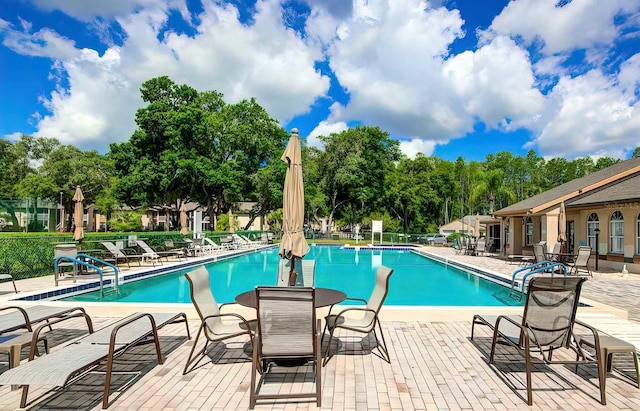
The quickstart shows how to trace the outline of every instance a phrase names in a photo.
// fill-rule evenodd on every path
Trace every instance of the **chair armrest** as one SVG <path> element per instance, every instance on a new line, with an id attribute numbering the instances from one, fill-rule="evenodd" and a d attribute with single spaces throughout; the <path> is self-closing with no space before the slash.
<path id="1" fill-rule="evenodd" d="M 598 330 L 592 326 L 585 323 L 581 321 L 576 319 L 574 320 L 574 324 L 586 329 L 591 332 L 593 339 L 594 347 L 596 354 L 595 360 L 597 360 L 597 355 L 600 351 L 600 334 L 607 334 Z M 574 347 L 583 358 L 587 358 L 587 357 L 579 344 L 575 344 L 577 345 Z M 572 343 L 576 341 L 575 337 L 575 333 L 572 329 L 573 338 Z"/>
<path id="2" fill-rule="evenodd" d="M 240 320 L 244 323 L 247 328 L 248 331 L 251 332 L 251 327 L 249 323 L 244 317 L 239 314 L 233 313 L 220 313 L 222 314 L 214 315 L 209 315 L 203 318 L 202 322 L 205 324 L 207 319 L 212 318 L 232 317 L 236 318 Z"/>
<path id="3" fill-rule="evenodd" d="M 346 297 L 341 303 L 337 303 L 340 304 L 345 301 L 349 300 L 350 301 L 356 301 L 361 302 L 365 304 L 367 304 L 367 300 L 361 298 L 353 297 Z M 329 309 L 328 314 L 329 315 L 331 315 L 331 312 L 334 306 L 338 304 L 332 304 Z"/>
<path id="4" fill-rule="evenodd" d="M 4 307 L 0 308 L 0 311 L 11 310 L 11 309 L 16 310 L 17 310 L 23 315 L 25 322 L 25 327 L 28 331 L 32 331 L 32 327 L 29 321 L 28 315 L 26 311 L 22 307 L 16 306 L 6 306 L 8 307 Z"/>
<path id="5" fill-rule="evenodd" d="M 354 311 L 365 312 L 370 312 L 374 315 L 373 320 L 374 322 L 377 315 L 376 311 L 371 309 L 366 308 L 354 307 L 350 307 L 352 308 L 348 308 L 344 309 L 337 314 L 336 317 L 340 317 L 344 314 L 348 312 Z M 372 323 L 368 324 L 371 325 L 371 324 Z"/>
<path id="6" fill-rule="evenodd" d="M 32 336 L 32 340 L 29 355 L 29 361 L 33 360 L 35 357 L 36 344 L 40 338 L 40 334 L 43 328 L 49 328 L 52 324 L 57 324 L 70 319 L 75 318 L 82 317 L 86 320 L 88 327 L 89 334 L 92 334 L 94 331 L 92 322 L 89 316 L 84 312 L 79 312 L 74 314 L 66 315 L 63 317 L 54 319 L 42 324 L 36 328 L 33 332 Z M 83 337 L 79 337 L 78 339 Z"/>

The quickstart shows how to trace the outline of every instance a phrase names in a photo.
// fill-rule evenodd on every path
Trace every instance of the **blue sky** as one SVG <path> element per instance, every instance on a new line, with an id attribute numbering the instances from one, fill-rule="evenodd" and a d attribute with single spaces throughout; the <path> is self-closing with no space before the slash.
<path id="1" fill-rule="evenodd" d="M 219 90 L 229 103 L 253 97 L 288 130 L 296 126 L 310 145 L 320 146 L 317 137 L 360 124 L 378 126 L 400 141 L 403 152 L 412 157 L 419 152 L 448 159 L 483 160 L 487 154 L 507 150 L 522 156 L 531 148 L 544 157 L 612 156 L 625 159 L 640 143 L 640 0 L 437 0 L 260 0 L 256 1 L 170 0 L 71 1 L 66 0 L 4 0 L 0 15 L 0 137 L 13 140 L 24 134 L 57 138 L 64 143 L 105 153 L 110 142 L 127 140 L 134 130 L 134 111 L 143 105 L 138 92 L 142 81 L 163 74 L 201 90 Z"/>

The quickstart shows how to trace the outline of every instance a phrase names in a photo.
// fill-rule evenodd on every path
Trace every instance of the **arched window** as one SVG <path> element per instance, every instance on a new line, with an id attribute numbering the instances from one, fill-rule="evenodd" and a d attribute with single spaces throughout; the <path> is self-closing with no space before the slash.
<path id="1" fill-rule="evenodd" d="M 610 240 L 610 252 L 613 253 L 624 254 L 624 219 L 622 213 L 619 211 L 615 211 L 612 215 L 610 219 L 610 228 L 609 232 Z"/>
<path id="2" fill-rule="evenodd" d="M 588 216 L 587 223 L 587 242 L 592 251 L 596 251 L 596 244 L 595 229 L 599 227 L 599 218 L 596 213 L 592 213 Z"/>
<path id="3" fill-rule="evenodd" d="M 533 245 L 533 223 L 531 218 L 527 216 L 524 220 L 525 228 L 525 245 L 528 246 Z"/>

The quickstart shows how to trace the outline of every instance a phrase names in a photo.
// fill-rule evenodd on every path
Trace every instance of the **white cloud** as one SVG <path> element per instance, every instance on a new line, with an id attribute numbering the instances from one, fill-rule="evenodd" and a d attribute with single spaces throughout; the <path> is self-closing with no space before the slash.
<path id="1" fill-rule="evenodd" d="M 604 76 L 600 71 L 594 70 L 582 76 L 572 78 L 565 76 L 560 79 L 557 85 L 550 94 L 546 112 L 540 119 L 540 131 L 537 138 L 530 144 L 535 144 L 543 155 L 574 157 L 588 154 L 609 155 L 615 157 L 622 157 L 624 153 L 633 150 L 638 144 L 638 133 L 640 129 L 640 104 L 637 99 L 630 101 L 630 96 L 625 94 L 616 84 L 616 78 Z"/>
<path id="2" fill-rule="evenodd" d="M 222 6 L 211 0 L 204 2 L 204 11 L 199 17 L 198 33 L 192 37 L 169 32 L 160 40 L 157 35 L 167 21 L 167 14 L 163 8 L 149 8 L 116 19 L 127 36 L 121 47 L 112 46 L 102 57 L 92 50 L 76 50 L 76 57 L 62 59 L 58 65 L 68 77 L 69 89 L 56 89 L 44 101 L 51 114 L 44 115 L 39 122 L 37 135 L 54 136 L 67 143 L 104 150 L 109 142 L 128 140 L 134 128 L 133 115 L 137 108 L 143 106 L 138 93 L 141 83 L 150 78 L 166 74 L 176 82 L 189 84 L 199 90 L 217 90 L 225 94 L 225 101 L 232 103 L 253 96 L 273 116 L 284 122 L 296 115 L 306 113 L 318 97 L 326 96 L 330 80 L 315 70 L 314 63 L 322 55 L 319 50 L 306 44 L 297 34 L 282 25 L 278 0 L 264 0 L 257 3 L 253 26 L 247 26 L 239 22 L 237 9 L 230 5 Z"/>
<path id="3" fill-rule="evenodd" d="M 14 142 L 20 140 L 23 135 L 23 133 L 17 132 L 13 132 L 15 133 L 8 134 L 3 136 L 4 139 L 9 140 Z"/>
<path id="4" fill-rule="evenodd" d="M 640 0 L 573 0 L 561 7 L 555 7 L 559 0 L 512 0 L 502 12 L 493 20 L 490 29 L 499 34 L 514 36 L 521 36 L 529 45 L 540 39 L 543 43 L 543 51 L 547 54 L 551 54 L 570 51 L 579 48 L 588 48 L 601 45 L 610 45 L 619 34 L 619 29 L 614 22 L 615 18 L 622 14 L 638 13 L 640 9 Z"/>
<path id="5" fill-rule="evenodd" d="M 377 125 L 394 135 L 405 136 L 444 142 L 472 131 L 474 123 L 479 119 L 486 122 L 491 127 L 497 127 L 503 120 L 522 121 L 535 115 L 543 106 L 543 97 L 536 88 L 528 55 L 511 40 L 503 36 L 498 36 L 478 50 L 450 56 L 449 49 L 454 40 L 463 36 L 462 27 L 463 22 L 457 10 L 450 11 L 444 8 L 432 9 L 425 2 L 417 0 L 398 2 L 387 0 L 371 0 L 367 2 L 357 2 L 352 19 L 342 23 L 329 52 L 331 66 L 340 82 L 350 92 L 350 100 L 346 106 L 333 105 L 331 118 L 337 121 L 361 120 L 367 124 Z"/>
<path id="6" fill-rule="evenodd" d="M 97 17 L 109 19 L 130 14 L 145 9 L 155 8 L 167 11 L 171 9 L 179 10 L 184 17 L 188 16 L 188 12 L 185 0 L 121 0 L 99 1 L 75 0 L 30 0 L 35 6 L 43 10 L 49 11 L 58 10 L 70 16 L 82 21 L 88 22 Z"/>
<path id="7" fill-rule="evenodd" d="M 324 144 L 319 140 L 318 136 L 328 136 L 333 133 L 339 133 L 349 128 L 345 122 L 339 122 L 321 121 L 309 134 L 307 137 L 307 146 L 311 147 L 322 148 Z"/>
<path id="8" fill-rule="evenodd" d="M 430 156 L 432 155 L 436 145 L 436 142 L 419 139 L 413 139 L 408 141 L 404 140 L 400 140 L 400 151 L 408 157 L 414 160 L 418 153 L 422 153 L 426 156 Z"/>
<path id="9" fill-rule="evenodd" d="M 19 54 L 38 57 L 45 57 L 55 59 L 66 59 L 73 58 L 79 55 L 79 51 L 75 48 L 75 42 L 59 35 L 55 32 L 47 28 L 43 28 L 35 33 L 30 33 L 31 25 L 27 22 L 21 19 L 21 30 L 14 29 L 11 24 L 3 20 L 0 23 L 0 32 L 4 37 L 2 44 Z"/>

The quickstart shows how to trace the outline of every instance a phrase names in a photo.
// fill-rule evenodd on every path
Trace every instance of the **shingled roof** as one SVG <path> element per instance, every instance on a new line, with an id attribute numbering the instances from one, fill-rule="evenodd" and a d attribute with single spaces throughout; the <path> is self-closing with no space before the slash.
<path id="1" fill-rule="evenodd" d="M 534 196 L 496 211 L 494 215 L 498 217 L 504 217 L 514 215 L 523 215 L 529 213 L 534 214 L 559 204 L 563 201 L 567 201 L 577 197 L 586 198 L 585 195 L 599 189 L 607 187 L 610 189 L 609 193 L 617 192 L 619 195 L 624 193 L 614 188 L 616 181 L 621 181 L 629 177 L 640 173 L 640 157 L 636 157 L 628 160 L 622 161 L 604 169 L 591 173 L 584 177 L 578 178 Z M 604 198 L 605 193 L 598 198 Z M 635 193 L 637 189 L 632 190 Z"/>

